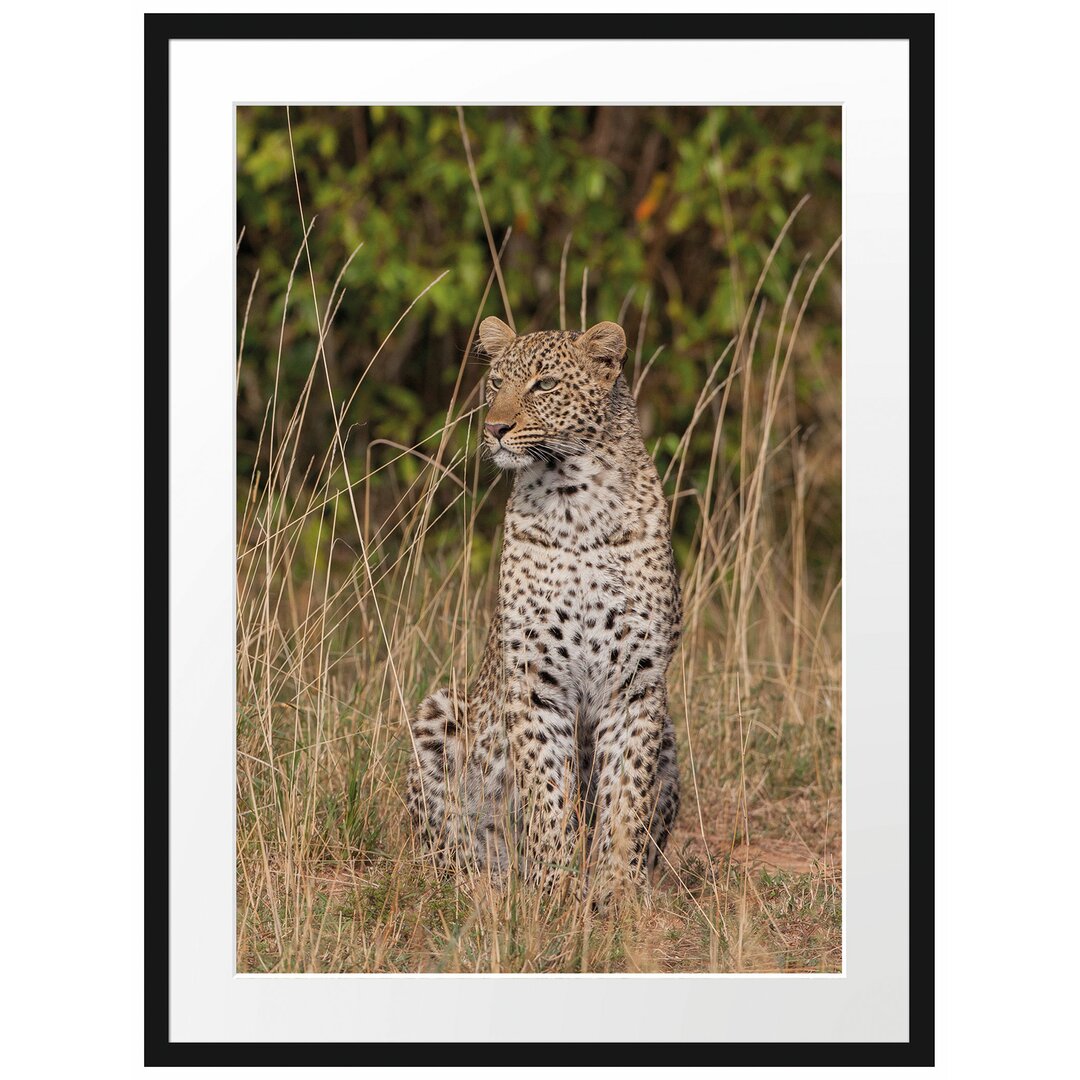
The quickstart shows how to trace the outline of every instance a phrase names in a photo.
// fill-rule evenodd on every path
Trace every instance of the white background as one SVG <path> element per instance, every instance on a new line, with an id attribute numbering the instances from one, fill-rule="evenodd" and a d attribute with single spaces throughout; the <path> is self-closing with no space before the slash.
<path id="1" fill-rule="evenodd" d="M 1074 40 L 1058 4 L 952 4 L 938 19 L 938 463 L 939 1065 L 952 1076 L 1059 1075 L 1072 1061 L 1075 852 L 1075 703 L 1071 675 L 1076 649 L 1075 416 L 1079 377 L 1072 323 L 1079 238 L 1072 196 L 1076 166 L 1071 114 L 1075 98 Z M 58 4 L 9 14 L 0 74 L 5 92 L 4 418 L 1 425 L 5 482 L 4 576 L 5 768 L 3 796 L 8 1056 L 22 1075 L 133 1073 L 141 1062 L 141 483 L 142 477 L 141 8 Z"/>
<path id="2" fill-rule="evenodd" d="M 667 1010 L 666 1037 L 683 1041 L 832 1040 L 904 1041 L 907 1037 L 907 517 L 907 47 L 904 42 L 466 41 L 174 41 L 171 50 L 171 311 L 170 335 L 171 494 L 170 567 L 171 1036 L 178 1042 L 242 1040 L 409 1040 L 421 1032 L 428 1040 L 651 1040 L 658 1033 L 639 1018 Z M 526 102 L 552 99 L 590 102 L 755 102 L 845 102 L 845 507 L 846 711 L 845 772 L 845 977 L 415 977 L 408 978 L 234 977 L 234 644 L 233 343 L 235 334 L 232 103 L 238 100 Z M 821 237 L 819 257 L 834 237 Z M 536 1016 L 547 1023 L 538 1039 Z"/>
<path id="3" fill-rule="evenodd" d="M 170 1034 L 176 1042 L 409 1040 L 417 1037 L 417 1014 L 430 1041 L 649 1041 L 657 1032 L 640 1018 L 667 1012 L 664 1034 L 673 1041 L 905 1041 L 908 1037 L 908 731 L 907 536 L 908 49 L 900 41 L 564 41 L 173 41 L 170 51 L 170 306 L 170 525 Z M 235 736 L 234 493 L 235 203 L 230 183 L 235 161 L 233 101 L 535 101 L 844 102 L 844 562 L 845 590 L 844 977 L 683 976 L 589 977 L 235 977 L 234 740 Z M 818 237 L 818 257 L 834 237 Z"/>

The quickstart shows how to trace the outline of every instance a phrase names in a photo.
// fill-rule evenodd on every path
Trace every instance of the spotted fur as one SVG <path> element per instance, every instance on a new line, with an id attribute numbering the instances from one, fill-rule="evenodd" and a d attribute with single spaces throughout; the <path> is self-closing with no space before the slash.
<path id="1" fill-rule="evenodd" d="M 422 702 L 412 723 L 413 757 L 409 780 L 409 807 L 421 839 L 440 863 L 486 867 L 501 876 L 515 857 L 529 880 L 553 890 L 569 880 L 584 855 L 594 896 L 644 884 L 667 839 L 679 806 L 679 781 L 665 675 L 681 631 L 681 600 L 661 482 L 642 440 L 633 396 L 621 371 L 626 345 L 622 328 L 604 322 L 583 333 L 549 331 L 518 336 L 498 318 L 488 318 L 480 327 L 480 342 L 492 361 L 486 382 L 485 448 L 496 465 L 514 472 L 500 565 L 498 605 L 478 675 L 467 696 L 439 690 Z"/>

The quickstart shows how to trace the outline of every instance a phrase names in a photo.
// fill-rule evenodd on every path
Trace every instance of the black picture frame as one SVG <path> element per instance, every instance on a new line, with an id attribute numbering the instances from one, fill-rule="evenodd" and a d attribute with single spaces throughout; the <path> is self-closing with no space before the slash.
<path id="1" fill-rule="evenodd" d="M 934 363 L 934 16 L 930 14 L 738 14 L 558 15 L 556 28 L 547 15 L 425 15 L 421 22 L 410 16 L 378 14 L 147 14 L 144 21 L 145 105 L 145 409 L 159 433 L 145 471 L 146 623 L 159 629 L 145 655 L 145 882 L 144 1063 L 148 1065 L 272 1065 L 475 1064 L 480 1046 L 484 1065 L 537 1062 L 557 1064 L 573 1055 L 574 1064 L 688 1064 L 704 1060 L 722 1065 L 823 1066 L 931 1066 L 934 1062 L 934 918 L 925 896 L 932 895 L 934 874 L 934 573 L 934 404 L 930 394 L 911 399 L 909 471 L 921 481 L 909 494 L 910 624 L 910 701 L 920 701 L 919 725 L 909 725 L 909 866 L 920 871 L 909 875 L 910 942 L 919 942 L 919 967 L 909 964 L 909 1041 L 901 1042 L 541 1043 L 180 1043 L 169 1039 L 169 855 L 161 838 L 169 828 L 168 601 L 169 490 L 159 479 L 168 470 L 169 180 L 169 42 L 181 39 L 532 39 L 558 37 L 625 39 L 895 39 L 909 42 L 910 251 L 920 255 L 911 259 L 909 339 L 924 371 Z"/>

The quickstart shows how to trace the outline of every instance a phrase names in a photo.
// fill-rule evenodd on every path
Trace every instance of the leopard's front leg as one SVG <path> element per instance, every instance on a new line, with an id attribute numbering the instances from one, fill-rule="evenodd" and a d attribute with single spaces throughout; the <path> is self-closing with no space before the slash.
<path id="1" fill-rule="evenodd" d="M 577 833 L 576 735 L 574 721 L 559 702 L 545 696 L 526 679 L 518 679 L 510 686 L 507 725 L 511 747 L 518 814 L 522 832 L 521 841 L 522 871 L 526 881 L 552 891 L 560 891 L 572 871 Z"/>
<path id="2" fill-rule="evenodd" d="M 662 740 L 667 712 L 667 692 L 664 683 L 641 686 L 631 686 L 615 697 L 596 731 L 595 766 L 598 775 L 596 805 L 596 824 L 592 846 L 590 892 L 595 905 L 602 907 L 612 895 L 617 895 L 629 887 L 642 890 L 647 883 L 649 847 L 660 838 L 649 837 L 659 794 L 659 772 Z"/>

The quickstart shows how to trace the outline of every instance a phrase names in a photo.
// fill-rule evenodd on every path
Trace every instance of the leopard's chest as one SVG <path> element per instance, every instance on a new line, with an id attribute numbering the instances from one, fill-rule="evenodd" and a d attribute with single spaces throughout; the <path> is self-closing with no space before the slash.
<path id="1" fill-rule="evenodd" d="M 570 482 L 538 491 L 530 502 L 516 505 L 508 516 L 500 576 L 501 647 L 508 666 L 539 686 L 545 699 L 554 700 L 579 714 L 590 714 L 602 706 L 644 659 L 647 669 L 652 666 L 651 651 L 660 647 L 656 623 L 657 608 L 645 593 L 640 569 L 642 545 L 647 542 L 645 524 L 613 490 L 586 480 L 584 488 Z"/>
<path id="2" fill-rule="evenodd" d="M 592 542 L 564 543 L 533 531 L 518 529 L 508 533 L 503 553 L 500 572 L 500 611 L 508 627 L 521 632 L 527 640 L 549 640 L 564 643 L 558 655 L 578 650 L 589 641 L 603 637 L 593 631 L 612 629 L 614 617 L 627 609 L 630 583 L 624 564 L 611 546 Z"/>

